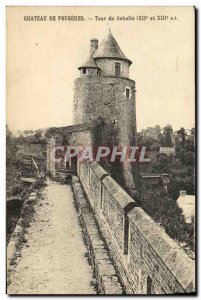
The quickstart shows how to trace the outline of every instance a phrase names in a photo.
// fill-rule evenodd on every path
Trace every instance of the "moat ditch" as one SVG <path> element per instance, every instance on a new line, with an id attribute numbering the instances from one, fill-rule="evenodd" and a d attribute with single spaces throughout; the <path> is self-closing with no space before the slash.
<path id="1" fill-rule="evenodd" d="M 8 244 L 10 240 L 10 237 L 15 228 L 18 221 L 20 217 L 23 201 L 18 199 L 12 199 L 14 200 L 7 201 L 6 204 L 6 243 Z"/>

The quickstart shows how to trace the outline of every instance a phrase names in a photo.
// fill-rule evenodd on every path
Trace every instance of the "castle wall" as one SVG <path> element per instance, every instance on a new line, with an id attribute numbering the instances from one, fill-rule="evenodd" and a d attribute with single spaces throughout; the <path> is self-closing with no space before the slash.
<path id="1" fill-rule="evenodd" d="M 116 76 L 115 73 L 115 62 L 121 63 L 121 70 L 120 77 L 129 78 L 129 67 L 130 65 L 128 61 L 121 60 L 117 58 L 118 59 L 108 58 L 96 58 L 95 60 L 97 64 L 101 69 L 101 76 Z"/>
<path id="2" fill-rule="evenodd" d="M 55 162 L 51 159 L 51 151 L 55 148 L 55 144 L 56 142 L 54 137 L 52 137 L 48 140 L 47 147 L 47 158 L 46 162 L 47 164 L 46 168 L 47 172 L 50 172 L 51 173 L 54 178 L 56 174 L 55 166 Z"/>
<path id="3" fill-rule="evenodd" d="M 47 149 L 47 171 L 49 171 L 55 178 L 56 174 L 56 170 L 57 171 L 65 169 L 65 165 L 66 161 L 64 157 L 60 157 L 62 158 L 57 161 L 56 162 L 52 160 L 51 155 L 51 151 L 56 148 L 54 147 L 57 146 L 80 146 L 84 148 L 88 146 L 92 146 L 93 141 L 92 140 L 92 128 L 90 124 L 78 124 L 80 125 L 75 125 L 63 127 L 56 128 L 50 128 L 46 134 L 48 138 Z"/>
<path id="4" fill-rule="evenodd" d="M 88 76 L 75 79 L 74 90 L 74 123 L 77 124 L 97 120 L 100 116 L 106 124 L 103 136 L 105 138 L 105 142 L 109 140 L 112 145 L 121 146 L 136 145 L 136 127 L 135 104 L 135 82 L 131 80 L 122 78 L 97 76 L 91 77 Z M 130 188 L 134 188 L 134 184 L 132 172 L 132 168 L 130 164 L 122 165 L 124 179 L 125 177 L 126 186 Z M 107 126 L 113 125 L 115 130 L 115 135 L 109 138 L 108 128 Z M 130 92 L 130 97 L 126 98 L 126 88 L 128 88 Z M 104 141 L 101 141 L 103 145 Z"/>
<path id="5" fill-rule="evenodd" d="M 101 116 L 106 120 L 110 122 L 116 116 L 115 99 L 115 92 L 112 85 L 114 81 L 106 79 L 105 81 L 104 78 L 96 76 L 92 77 L 87 76 L 85 77 L 75 79 L 74 90 L 74 124 L 78 124 L 84 122 L 89 122 L 96 119 Z"/>
<path id="6" fill-rule="evenodd" d="M 91 77 L 88 76 L 75 79 L 74 90 L 74 124 L 78 124 L 95 120 L 99 117 L 103 118 L 105 122 L 113 123 L 115 119 L 115 126 L 118 130 L 118 138 L 119 142 L 127 145 L 129 142 L 135 140 L 136 131 L 135 108 L 135 85 L 134 81 L 127 79 L 112 77 L 107 77 L 97 76 Z M 126 88 L 130 89 L 130 99 L 126 98 Z"/>
<path id="7" fill-rule="evenodd" d="M 27 145 L 17 145 L 17 156 L 19 156 L 19 157 L 24 155 L 31 156 L 41 158 L 45 157 L 44 156 L 45 151 L 46 153 L 46 145 L 44 144 L 39 144 L 31 143 Z"/>
<path id="8" fill-rule="evenodd" d="M 194 285 L 195 275 L 195 262 L 179 247 L 177 243 L 168 236 L 163 229 L 152 220 L 120 186 L 95 162 L 90 163 L 85 162 L 77 164 L 77 170 L 79 178 L 94 212 L 97 222 L 109 248 L 111 257 L 119 271 L 120 277 L 127 294 L 142 294 L 147 293 L 148 284 L 153 294 L 160 294 L 189 293 L 194 292 L 195 284 Z"/>
<path id="9" fill-rule="evenodd" d="M 84 75 L 83 70 L 82 68 L 80 71 L 80 76 L 87 76 L 85 75 L 93 76 L 97 76 L 97 74 L 98 70 L 95 68 L 84 68 L 86 69 L 86 73 Z"/>

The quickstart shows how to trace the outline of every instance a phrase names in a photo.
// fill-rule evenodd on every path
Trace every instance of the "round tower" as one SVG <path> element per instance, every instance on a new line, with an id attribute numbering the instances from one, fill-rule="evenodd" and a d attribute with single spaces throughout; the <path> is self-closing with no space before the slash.
<path id="1" fill-rule="evenodd" d="M 98 40 L 94 38 L 90 40 L 90 50 L 89 57 L 86 62 L 79 67 L 80 73 L 80 77 L 75 80 L 74 87 L 74 124 L 79 124 L 91 121 L 101 116 L 106 122 L 111 122 L 117 126 L 126 125 L 120 130 L 122 137 L 122 142 L 129 139 L 133 143 L 136 129 L 135 114 L 135 82 L 129 78 L 129 68 L 132 63 L 124 54 L 113 36 L 110 30 L 99 46 L 98 44 Z"/>
<path id="2" fill-rule="evenodd" d="M 98 40 L 96 39 L 91 39 L 90 41 L 91 43 L 90 48 L 90 52 L 89 57 L 85 63 L 78 68 L 80 71 L 80 77 L 88 75 L 91 76 L 95 76 L 99 75 L 100 71 L 100 67 L 98 66 L 93 58 L 93 55 L 96 50 L 98 47 Z"/>
<path id="3" fill-rule="evenodd" d="M 99 46 L 97 39 L 91 39 L 89 59 L 85 63 L 78 68 L 80 71 L 80 77 L 75 80 L 74 87 L 74 124 L 79 124 L 98 119 L 100 117 L 103 119 L 105 124 L 113 124 L 116 130 L 116 143 L 123 146 L 136 145 L 136 121 L 135 98 L 135 82 L 129 78 L 129 68 L 132 63 L 124 54 L 110 31 L 110 30 Z"/>
<path id="4" fill-rule="evenodd" d="M 111 76 L 116 77 L 129 78 L 129 68 L 132 63 L 129 59 L 127 59 L 123 52 L 121 50 L 118 44 L 115 39 L 111 33 L 110 29 L 107 35 L 100 44 L 100 45 L 95 52 L 93 56 L 97 64 L 101 69 L 101 76 Z"/>

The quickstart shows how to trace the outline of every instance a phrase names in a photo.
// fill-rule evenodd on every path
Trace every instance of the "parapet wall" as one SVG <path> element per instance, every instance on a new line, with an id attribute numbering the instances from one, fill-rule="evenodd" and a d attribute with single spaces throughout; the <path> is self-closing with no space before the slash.
<path id="1" fill-rule="evenodd" d="M 179 246 L 176 242 L 169 237 L 161 227 L 152 220 L 122 188 L 109 176 L 101 166 L 94 162 L 88 163 L 86 161 L 77 165 L 77 173 L 83 187 L 93 210 L 100 229 L 105 239 L 112 258 L 119 272 L 120 277 L 127 294 L 163 294 L 186 293 L 193 293 L 195 290 L 195 262 Z"/>

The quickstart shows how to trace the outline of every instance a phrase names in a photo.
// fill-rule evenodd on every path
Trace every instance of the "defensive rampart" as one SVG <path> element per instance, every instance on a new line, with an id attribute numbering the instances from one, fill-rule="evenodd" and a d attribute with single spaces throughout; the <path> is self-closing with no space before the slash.
<path id="1" fill-rule="evenodd" d="M 153 221 L 123 189 L 107 174 L 101 166 L 94 162 L 89 163 L 85 161 L 77 164 L 77 170 L 78 176 L 93 210 L 101 232 L 106 242 L 113 260 L 119 273 L 123 285 L 127 294 L 163 294 L 186 293 L 193 293 L 195 288 L 194 278 L 195 278 L 195 261 L 189 257 L 179 245 L 166 234 L 163 228 Z"/>

